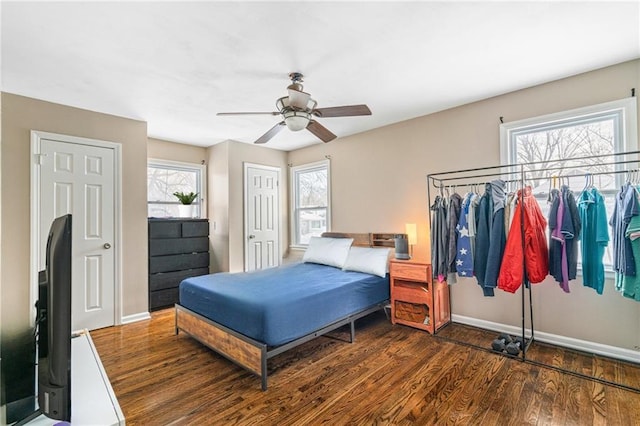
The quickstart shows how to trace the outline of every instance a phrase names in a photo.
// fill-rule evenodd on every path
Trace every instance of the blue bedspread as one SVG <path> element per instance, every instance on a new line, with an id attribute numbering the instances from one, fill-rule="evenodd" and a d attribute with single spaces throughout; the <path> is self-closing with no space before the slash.
<path id="1" fill-rule="evenodd" d="M 219 273 L 185 279 L 180 285 L 180 304 L 185 307 L 235 331 L 271 346 L 283 344 L 310 333 L 339 319 L 389 299 L 389 279 L 358 272 L 346 272 L 333 267 L 309 263 L 296 263 L 289 265 L 246 273 Z"/>

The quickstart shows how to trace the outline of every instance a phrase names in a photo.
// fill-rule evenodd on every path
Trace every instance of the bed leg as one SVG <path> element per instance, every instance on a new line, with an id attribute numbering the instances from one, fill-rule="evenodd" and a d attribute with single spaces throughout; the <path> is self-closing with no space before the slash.
<path id="1" fill-rule="evenodd" d="M 261 362 L 261 390 L 266 392 L 267 388 L 267 361 L 266 346 L 262 349 Z"/>
<path id="2" fill-rule="evenodd" d="M 353 320 L 350 323 L 350 343 L 353 343 L 355 339 L 355 324 Z"/>

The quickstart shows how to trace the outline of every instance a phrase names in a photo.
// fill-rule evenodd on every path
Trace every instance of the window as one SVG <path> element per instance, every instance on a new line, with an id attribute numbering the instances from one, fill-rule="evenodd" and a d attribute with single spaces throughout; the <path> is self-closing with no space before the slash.
<path id="1" fill-rule="evenodd" d="M 312 236 L 319 236 L 330 229 L 330 177 L 329 160 L 310 164 L 293 167 L 291 171 L 292 214 L 292 246 L 306 246 Z"/>
<path id="2" fill-rule="evenodd" d="M 148 160 L 148 179 L 147 192 L 149 217 L 179 217 L 179 201 L 173 194 L 177 192 L 194 192 L 199 194 L 193 204 L 193 217 L 206 217 L 205 200 L 206 190 L 205 186 L 206 166 L 197 164 L 185 163 L 162 160 Z"/>
<path id="3" fill-rule="evenodd" d="M 604 196 L 609 218 L 613 211 L 615 194 L 625 178 L 623 173 L 606 173 L 622 169 L 608 163 L 623 160 L 622 156 L 614 157 L 594 157 L 602 155 L 637 150 L 637 126 L 636 98 L 622 100 L 501 125 L 501 150 L 503 164 L 519 164 L 553 160 L 559 160 L 548 164 L 528 164 L 525 168 L 529 182 L 545 216 L 548 217 L 549 205 L 546 201 L 555 176 L 563 176 L 562 183 L 569 185 L 577 196 L 586 183 L 585 173 L 594 173 L 594 183 Z M 605 265 L 612 265 L 611 243 L 605 255 Z M 569 166 L 573 168 L 563 171 L 556 168 Z"/>

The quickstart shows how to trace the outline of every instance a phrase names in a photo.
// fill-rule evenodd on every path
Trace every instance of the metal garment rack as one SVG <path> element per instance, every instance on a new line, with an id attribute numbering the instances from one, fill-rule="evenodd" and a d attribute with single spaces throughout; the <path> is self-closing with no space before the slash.
<path id="1" fill-rule="evenodd" d="M 488 183 L 493 179 L 499 178 L 508 183 L 518 183 L 520 192 L 519 201 L 523 206 L 525 188 L 532 172 L 547 171 L 559 172 L 557 176 L 537 177 L 532 179 L 570 178 L 591 177 L 601 175 L 609 175 L 625 173 L 640 177 L 638 170 L 640 159 L 640 151 L 630 151 L 617 153 L 582 157 L 575 157 L 568 160 L 578 160 L 597 159 L 612 160 L 590 165 L 586 164 L 556 166 L 561 162 L 566 160 L 547 160 L 527 163 L 490 166 L 427 174 L 428 219 L 430 228 L 432 223 L 431 207 L 432 203 L 432 190 L 438 190 L 440 196 L 444 198 L 444 193 L 455 192 L 457 187 L 475 188 Z M 520 355 L 516 356 L 497 352 L 487 347 L 434 333 L 438 338 L 533 364 L 576 376 L 639 393 L 640 388 L 634 387 L 578 372 L 527 358 L 527 351 L 534 340 L 535 334 L 531 286 L 527 278 L 527 270 L 523 255 L 523 278 L 521 296 L 521 318 L 522 322 L 521 337 L 524 344 Z M 613 166 L 613 170 L 588 173 L 573 173 L 569 175 L 564 173 L 578 170 L 582 170 L 605 166 Z M 523 253 L 525 243 L 524 208 L 520 209 L 521 219 L 522 247 Z M 528 293 L 528 311 L 530 323 L 530 338 L 526 334 L 526 297 L 524 293 Z M 451 296 L 449 301 L 451 313 Z M 486 178 L 491 178 L 488 182 Z"/>

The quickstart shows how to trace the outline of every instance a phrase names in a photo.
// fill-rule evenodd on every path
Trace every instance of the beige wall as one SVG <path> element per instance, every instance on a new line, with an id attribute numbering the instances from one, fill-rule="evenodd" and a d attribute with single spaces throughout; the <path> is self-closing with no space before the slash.
<path id="1" fill-rule="evenodd" d="M 148 312 L 147 271 L 146 180 L 147 145 L 146 123 L 69 107 L 6 93 L 2 93 L 2 115 L 1 180 L 12 184 L 2 186 L 1 224 L 2 268 L 1 272 L 2 292 L 1 296 L 3 332 L 26 326 L 34 312 L 29 300 L 30 224 L 30 131 L 35 130 L 122 143 L 123 198 L 122 203 L 122 252 L 124 261 L 122 267 L 122 300 L 124 316 Z"/>
<path id="2" fill-rule="evenodd" d="M 210 237 L 212 248 L 210 255 L 210 270 L 213 272 L 229 271 L 229 165 L 228 161 L 229 155 L 229 142 L 227 141 L 208 148 L 207 152 L 208 156 L 208 212 L 210 224 Z"/>
<path id="3" fill-rule="evenodd" d="M 235 272 L 244 270 L 244 162 L 280 168 L 280 231 L 281 245 L 280 249 L 281 257 L 285 255 L 289 239 L 288 227 L 287 176 L 287 153 L 282 151 L 259 146 L 229 141 L 209 147 L 209 216 L 212 223 L 212 242 L 213 246 L 212 265 L 215 271 L 228 271 Z"/>
<path id="4" fill-rule="evenodd" d="M 324 159 L 325 155 L 331 156 L 332 202 L 332 228 L 336 231 L 365 232 L 402 232 L 406 223 L 417 222 L 419 235 L 415 256 L 426 258 L 429 254 L 428 204 L 426 194 L 426 177 L 429 173 L 500 164 L 499 116 L 508 122 L 629 97 L 632 87 L 640 88 L 640 59 L 437 113 L 334 141 L 290 152 L 288 162 L 298 165 Z M 640 304 L 625 299 L 613 291 L 610 281 L 605 295 L 601 296 L 582 288 L 579 281 L 573 282 L 574 291 L 567 296 L 550 280 L 534 288 L 536 330 L 632 349 L 640 344 Z M 520 325 L 520 297 L 501 292 L 494 298 L 483 298 L 474 280 L 467 279 L 451 286 L 453 314 L 513 325 Z"/>
<path id="5" fill-rule="evenodd" d="M 203 147 L 171 142 L 153 138 L 148 138 L 147 153 L 149 159 L 158 159 L 175 161 L 198 164 L 202 164 L 203 160 L 206 165 L 207 156 L 207 148 Z"/>

